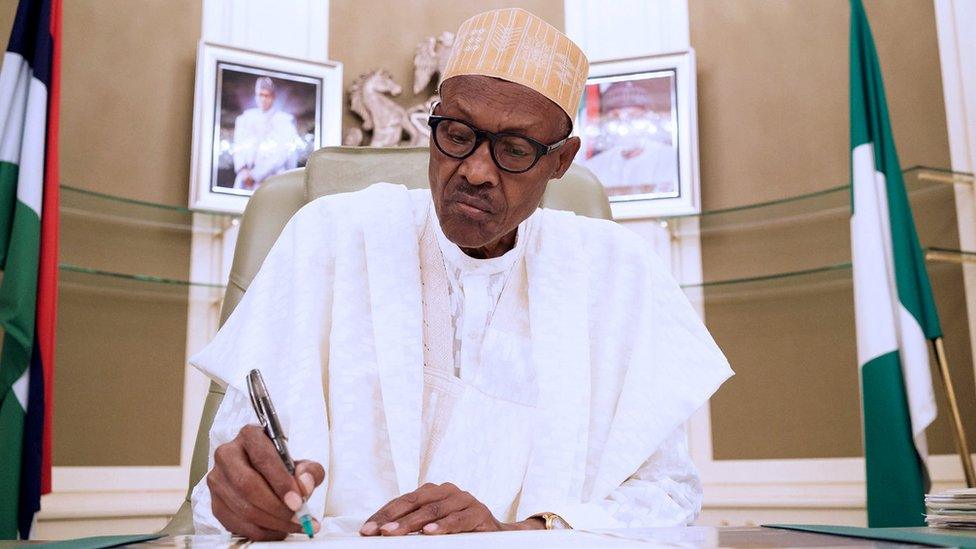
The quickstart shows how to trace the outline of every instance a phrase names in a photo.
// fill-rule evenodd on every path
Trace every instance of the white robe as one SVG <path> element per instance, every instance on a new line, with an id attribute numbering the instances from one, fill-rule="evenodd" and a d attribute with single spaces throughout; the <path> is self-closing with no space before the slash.
<path id="1" fill-rule="evenodd" d="M 616 145 L 595 155 L 582 163 L 596 175 L 604 184 L 609 195 L 651 193 L 673 193 L 678 191 L 678 158 L 676 148 L 670 144 L 644 138 L 641 142 Z M 624 156 L 627 151 L 639 149 L 638 153 L 631 157 Z"/>
<path id="2" fill-rule="evenodd" d="M 234 188 L 241 189 L 245 188 L 243 169 L 248 168 L 256 189 L 268 177 L 289 169 L 295 168 L 297 164 L 298 152 L 305 144 L 297 133 L 294 116 L 273 108 L 266 111 L 256 108 L 246 110 L 235 119 L 233 142 L 234 169 L 236 173 Z"/>
<path id="3" fill-rule="evenodd" d="M 229 388 L 211 431 L 211 449 L 234 438 L 242 425 L 254 421 L 243 380 L 250 369 L 260 367 L 283 422 L 293 456 L 321 462 L 329 480 L 315 491 L 308 504 L 325 526 L 355 527 L 387 501 L 426 482 L 454 482 L 486 503 L 499 520 L 514 521 L 542 511 L 557 512 L 576 528 L 673 525 L 692 521 L 700 505 L 700 489 L 681 426 L 731 374 L 728 364 L 673 279 L 640 238 L 616 224 L 553 210 L 538 210 L 530 219 L 532 230 L 519 232 L 524 253 L 508 298 L 504 289 L 497 304 L 509 312 L 487 326 L 476 371 L 461 373 L 462 386 L 444 389 L 454 397 L 446 420 L 436 429 L 430 400 L 437 364 L 451 354 L 425 348 L 432 312 L 425 285 L 438 278 L 422 244 L 432 209 L 429 191 L 379 183 L 362 191 L 317 199 L 303 208 L 286 226 L 242 300 L 213 341 L 190 362 Z M 205 480 L 193 492 L 194 520 L 199 533 L 223 530 L 212 514 Z"/>

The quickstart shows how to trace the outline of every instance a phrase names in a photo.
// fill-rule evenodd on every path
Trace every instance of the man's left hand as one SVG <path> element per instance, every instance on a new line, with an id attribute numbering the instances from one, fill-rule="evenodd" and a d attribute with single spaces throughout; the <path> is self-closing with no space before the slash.
<path id="1" fill-rule="evenodd" d="M 504 523 L 497 520 L 486 506 L 469 493 L 450 483 L 438 485 L 428 483 L 413 491 L 390 501 L 369 518 L 360 530 L 363 536 L 393 536 L 419 532 L 426 534 L 447 534 L 467 532 L 482 532 L 527 529 L 543 529 L 545 524 L 539 519 L 532 518 L 518 523 Z"/>

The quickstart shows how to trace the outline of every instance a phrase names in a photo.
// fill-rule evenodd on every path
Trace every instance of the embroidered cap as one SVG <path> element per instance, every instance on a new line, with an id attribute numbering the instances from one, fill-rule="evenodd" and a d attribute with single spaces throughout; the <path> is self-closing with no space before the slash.
<path id="1" fill-rule="evenodd" d="M 255 93 L 258 93 L 263 90 L 266 90 L 272 93 L 275 93 L 275 86 L 273 80 L 269 77 L 258 77 L 255 83 Z"/>
<path id="2" fill-rule="evenodd" d="M 474 16 L 462 23 L 456 35 L 453 47 L 442 76 L 442 82 L 459 75 L 482 75 L 498 78 L 523 85 L 540 93 L 555 103 L 565 111 L 572 121 L 575 117 L 587 76 L 589 63 L 581 49 L 560 31 L 540 18 L 521 8 L 509 8 L 485 12 Z"/>

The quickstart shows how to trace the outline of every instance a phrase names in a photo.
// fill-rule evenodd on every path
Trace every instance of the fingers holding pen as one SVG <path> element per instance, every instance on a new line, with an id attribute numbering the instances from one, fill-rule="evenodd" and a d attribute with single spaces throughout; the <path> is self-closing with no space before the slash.
<path id="1" fill-rule="evenodd" d="M 241 525 L 247 524 L 268 532 L 291 533 L 300 531 L 300 526 L 292 521 L 293 514 L 269 489 L 253 470 L 234 465 L 236 459 L 232 456 L 228 456 L 229 450 L 221 451 L 219 464 L 215 453 L 215 468 L 207 475 L 207 482 L 211 492 L 215 517 L 232 532 L 250 536 Z M 263 535 L 262 539 L 269 539 Z"/>
<path id="2" fill-rule="evenodd" d="M 314 489 L 323 483 L 325 478 L 325 471 L 323 466 L 317 462 L 309 460 L 296 460 L 295 477 L 306 499 L 310 497 Z"/>
<path id="3" fill-rule="evenodd" d="M 263 478 L 280 500 L 293 512 L 297 511 L 305 499 L 302 495 L 302 491 L 296 478 L 289 473 L 271 441 L 267 436 L 262 428 L 256 425 L 248 425 L 241 430 L 239 436 L 242 441 L 243 448 L 251 465 Z"/>
<path id="4" fill-rule="evenodd" d="M 319 464 L 310 461 L 300 462 L 302 468 L 296 468 L 296 477 L 289 474 L 273 444 L 259 427 L 251 425 L 242 429 L 234 440 L 218 447 L 214 454 L 214 468 L 208 473 L 207 482 L 213 497 L 214 516 L 231 531 L 254 539 L 278 539 L 285 534 L 302 532 L 294 514 L 303 506 L 308 491 L 306 485 L 310 477 L 313 486 L 324 479 L 324 470 Z M 319 522 L 312 520 L 313 531 L 319 531 Z"/>

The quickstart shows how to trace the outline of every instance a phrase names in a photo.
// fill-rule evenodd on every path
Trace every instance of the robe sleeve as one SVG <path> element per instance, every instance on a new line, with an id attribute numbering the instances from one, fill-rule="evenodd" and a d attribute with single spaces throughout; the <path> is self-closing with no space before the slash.
<path id="1" fill-rule="evenodd" d="M 589 264 L 591 285 L 590 324 L 590 358 L 594 374 L 590 386 L 588 446 L 580 492 L 529 499 L 529 513 L 550 512 L 560 514 L 573 528 L 588 529 L 652 526 L 682 526 L 694 520 L 700 509 L 701 485 L 688 451 L 684 425 L 732 373 L 729 364 L 665 264 L 647 246 L 641 238 L 623 228 L 595 220 L 584 220 L 589 229 L 584 240 Z"/>
<path id="2" fill-rule="evenodd" d="M 327 204 L 321 199 L 304 206 L 286 225 L 239 304 L 211 342 L 189 360 L 192 364 L 226 388 L 226 394 L 217 412 L 210 432 L 209 471 L 214 465 L 214 448 L 235 438 L 243 426 L 257 421 L 247 394 L 245 378 L 250 369 L 259 368 L 268 387 L 283 427 L 288 435 L 290 452 L 295 459 L 309 459 L 320 463 L 329 471 L 329 430 L 323 390 L 323 379 L 331 305 L 333 271 L 331 223 L 327 222 Z M 204 476 L 192 492 L 191 499 L 196 533 L 217 533 L 226 531 L 213 515 L 211 495 Z M 318 486 L 307 503 L 314 517 L 321 519 L 324 514 L 326 488 Z"/>
<path id="3" fill-rule="evenodd" d="M 575 529 L 590 529 L 685 526 L 694 521 L 701 509 L 702 490 L 698 473 L 689 455 L 685 429 L 682 425 L 672 433 L 650 458 L 645 461 L 635 473 L 601 501 L 562 505 L 545 511 L 556 513 Z"/>
<path id="4" fill-rule="evenodd" d="M 209 435 L 210 450 L 208 460 L 208 471 L 212 469 L 214 464 L 213 449 L 234 439 L 244 425 L 258 422 L 247 395 L 233 387 L 228 387 L 214 420 Z M 196 535 L 228 533 L 213 514 L 211 494 L 204 476 L 194 488 L 191 495 L 192 514 Z"/>

